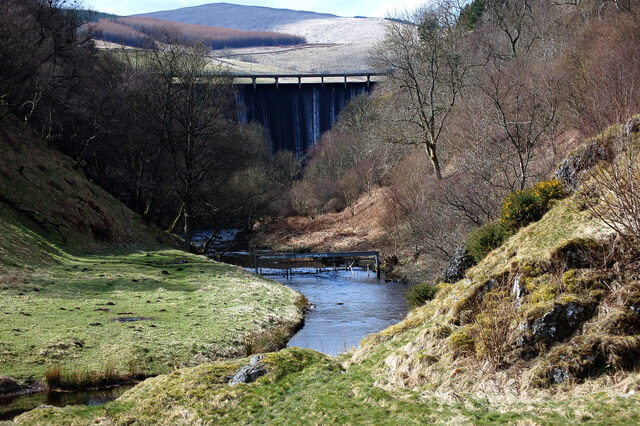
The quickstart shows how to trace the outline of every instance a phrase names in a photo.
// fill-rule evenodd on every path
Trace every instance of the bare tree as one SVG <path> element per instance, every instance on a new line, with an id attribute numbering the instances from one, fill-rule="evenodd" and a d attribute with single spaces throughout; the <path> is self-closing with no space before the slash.
<path id="1" fill-rule="evenodd" d="M 149 111 L 157 125 L 160 142 L 158 149 L 167 151 L 173 172 L 173 185 L 181 205 L 179 209 L 183 224 L 182 228 L 186 247 L 190 249 L 194 223 L 203 212 L 199 209 L 204 203 L 203 191 L 210 193 L 223 186 L 231 178 L 234 164 L 229 157 L 235 150 L 233 144 L 236 134 L 236 128 L 232 121 L 233 101 L 232 84 L 222 71 L 209 72 L 208 49 L 202 45 L 189 44 L 178 34 L 167 31 L 161 39 L 166 39 L 165 47 L 152 49 L 148 61 L 148 68 L 160 82 L 158 90 L 150 95 L 154 98 L 151 104 L 156 106 L 155 111 Z M 217 176 L 217 182 L 212 182 L 213 176 Z M 218 175 L 222 171 L 229 172 Z"/>
<path id="2" fill-rule="evenodd" d="M 491 130 L 488 134 L 495 147 L 505 146 L 506 150 L 497 150 L 504 158 L 504 165 L 515 164 L 512 173 L 506 173 L 513 176 L 512 189 L 524 189 L 533 176 L 532 162 L 537 149 L 553 137 L 558 123 L 559 93 L 553 84 L 553 78 L 542 70 L 535 71 L 535 67 L 520 60 L 515 60 L 507 66 L 500 64 L 494 64 L 494 68 L 488 70 L 486 82 L 482 89 L 493 105 Z M 514 158 L 515 162 L 508 159 Z"/>
<path id="3" fill-rule="evenodd" d="M 449 118 L 466 84 L 467 76 L 473 65 L 465 53 L 464 46 L 465 28 L 458 24 L 460 5 L 452 0 L 440 0 L 435 3 L 403 17 L 389 22 L 385 41 L 376 49 L 375 62 L 379 68 L 390 71 L 390 83 L 395 92 L 399 128 L 405 129 L 403 133 L 390 132 L 386 135 L 390 142 L 418 145 L 422 145 L 430 160 L 437 180 L 442 178 L 442 168 L 438 150 L 438 145 Z"/>

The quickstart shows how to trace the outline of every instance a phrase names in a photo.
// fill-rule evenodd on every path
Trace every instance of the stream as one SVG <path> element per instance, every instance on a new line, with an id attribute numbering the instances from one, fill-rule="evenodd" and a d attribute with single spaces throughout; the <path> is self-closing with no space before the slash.
<path id="1" fill-rule="evenodd" d="M 307 313 L 304 327 L 289 341 L 288 345 L 312 349 L 334 356 L 358 346 L 361 340 L 368 335 L 382 330 L 404 319 L 407 313 L 407 306 L 405 297 L 408 287 L 403 283 L 379 281 L 372 272 L 356 270 L 352 271 L 333 271 L 310 275 L 293 275 L 291 279 L 275 276 L 276 280 L 306 296 L 310 303 L 315 306 Z"/>
<path id="2" fill-rule="evenodd" d="M 64 393 L 38 393 L 30 395 L 19 396 L 11 398 L 0 398 L 0 422 L 7 420 L 11 420 L 15 417 L 23 413 L 44 405 L 63 407 L 69 405 L 87 405 L 89 406 L 100 405 L 116 399 L 129 389 L 134 385 L 124 385 L 108 389 L 93 389 Z"/>

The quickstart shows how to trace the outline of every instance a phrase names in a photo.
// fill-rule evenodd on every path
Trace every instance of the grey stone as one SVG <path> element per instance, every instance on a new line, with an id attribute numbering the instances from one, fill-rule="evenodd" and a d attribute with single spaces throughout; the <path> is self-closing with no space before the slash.
<path id="1" fill-rule="evenodd" d="M 593 309 L 579 305 L 575 303 L 570 303 L 566 305 L 556 304 L 553 309 L 534 322 L 531 329 L 535 341 L 555 341 L 564 339 L 572 335 L 579 326 L 593 315 Z"/>
<path id="2" fill-rule="evenodd" d="M 568 380 L 569 379 L 569 375 L 565 370 L 557 368 L 555 368 L 550 371 L 550 376 L 553 383 L 558 384 L 562 383 Z"/>
<path id="3" fill-rule="evenodd" d="M 612 157 L 607 148 L 595 142 L 585 146 L 580 152 L 566 158 L 561 164 L 555 174 L 558 179 L 563 183 L 566 188 L 575 191 L 580 187 L 582 180 L 582 175 L 603 160 L 608 160 Z"/>
<path id="4" fill-rule="evenodd" d="M 512 288 L 512 294 L 515 298 L 516 308 L 520 308 L 522 302 L 522 298 L 526 295 L 526 290 L 522 282 L 522 274 L 518 274 L 514 280 L 514 284 Z"/>
<path id="5" fill-rule="evenodd" d="M 459 247 L 451 258 L 443 274 L 444 281 L 448 283 L 454 283 L 464 278 L 466 270 L 470 268 L 476 264 L 473 258 L 464 247 Z"/>
<path id="6" fill-rule="evenodd" d="M 235 374 L 229 381 L 229 385 L 235 385 L 243 383 L 251 383 L 255 382 L 258 378 L 266 374 L 267 372 L 265 365 L 261 362 L 264 357 L 260 355 L 255 355 L 250 360 L 249 365 L 244 366 L 237 370 Z"/>
<path id="7" fill-rule="evenodd" d="M 631 137 L 638 133 L 640 133 L 640 117 L 636 117 L 632 118 L 625 124 L 624 129 L 624 133 L 627 138 Z"/>

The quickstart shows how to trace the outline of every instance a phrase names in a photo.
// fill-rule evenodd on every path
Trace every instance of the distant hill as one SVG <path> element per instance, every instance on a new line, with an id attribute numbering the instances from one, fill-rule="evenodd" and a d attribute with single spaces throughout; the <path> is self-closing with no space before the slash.
<path id="1" fill-rule="evenodd" d="M 188 7 L 172 10 L 154 12 L 135 16 L 144 16 L 191 24 L 225 27 L 248 31 L 271 31 L 280 26 L 297 23 L 301 21 L 309 20 L 339 18 L 336 15 L 286 9 L 278 9 L 265 7 L 238 5 L 226 3 L 212 3 L 199 6 Z"/>

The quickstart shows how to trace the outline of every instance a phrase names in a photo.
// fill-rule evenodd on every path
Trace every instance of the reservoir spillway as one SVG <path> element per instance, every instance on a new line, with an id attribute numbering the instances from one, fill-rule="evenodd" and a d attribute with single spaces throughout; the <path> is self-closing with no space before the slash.
<path id="1" fill-rule="evenodd" d="M 319 140 L 322 133 L 332 128 L 342 110 L 353 98 L 371 91 L 373 87 L 373 81 L 358 82 L 286 84 L 235 84 L 239 116 L 239 121 L 243 123 L 257 122 L 265 126 L 273 151 L 285 149 L 295 152 L 299 156 L 303 156 Z"/>

